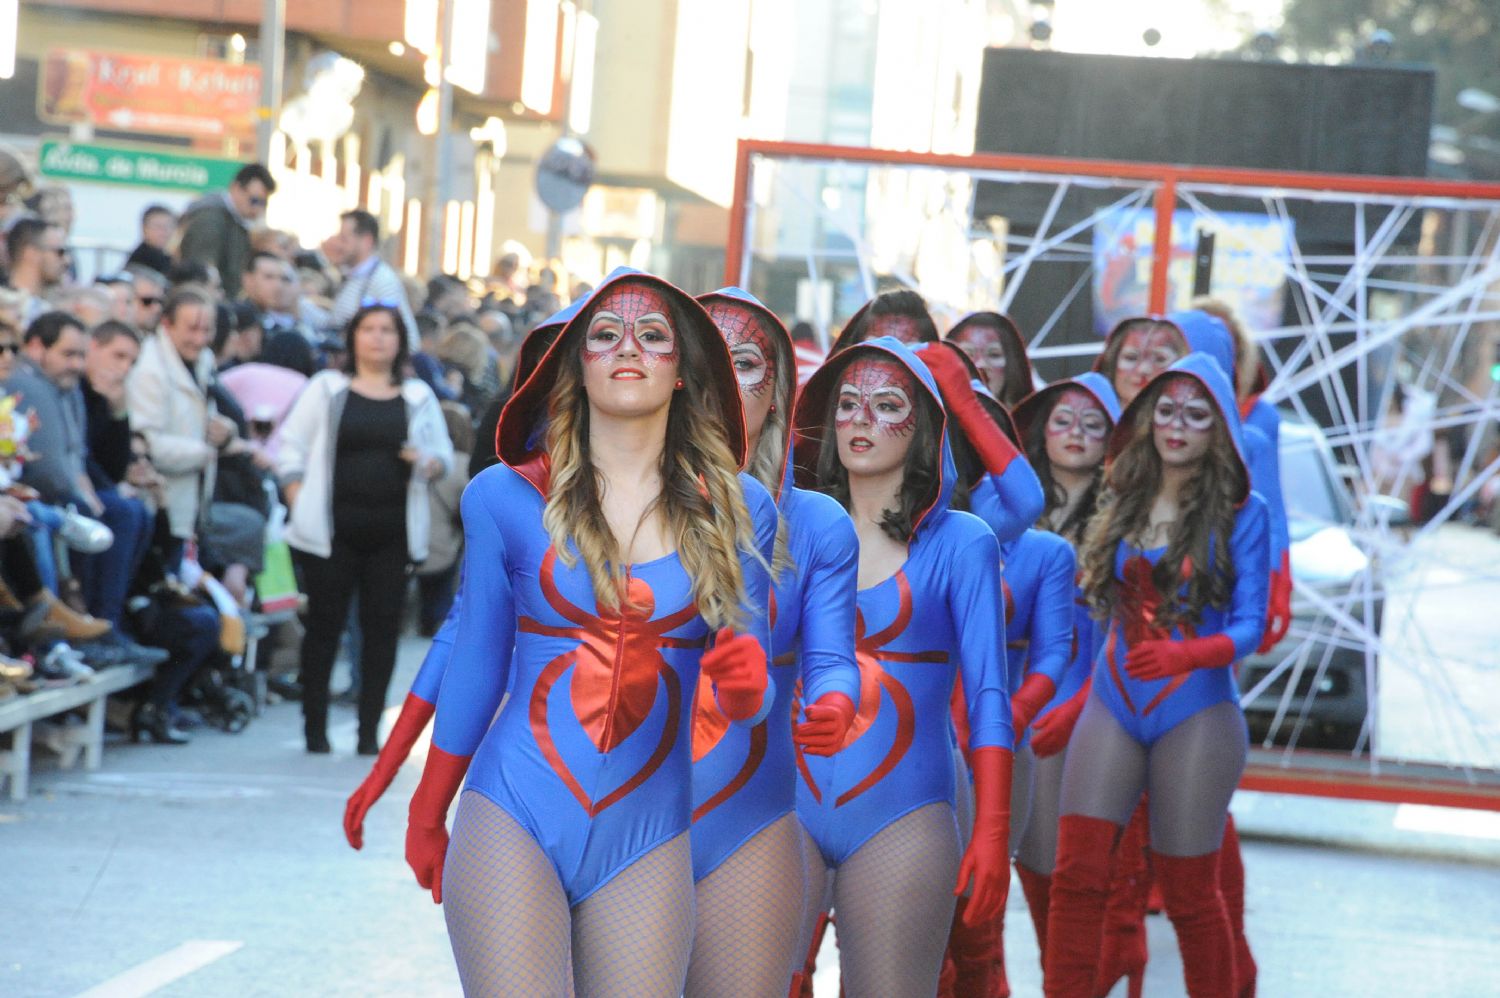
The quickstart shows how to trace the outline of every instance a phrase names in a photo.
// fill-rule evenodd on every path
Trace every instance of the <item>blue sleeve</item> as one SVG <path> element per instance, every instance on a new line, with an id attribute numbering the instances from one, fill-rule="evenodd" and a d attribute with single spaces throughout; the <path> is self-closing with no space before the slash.
<path id="1" fill-rule="evenodd" d="M 771 583 L 769 567 L 773 559 L 779 514 L 774 501 L 766 489 L 746 473 L 739 476 L 744 490 L 745 503 L 754 523 L 756 555 L 741 550 L 740 560 L 747 601 L 743 607 L 745 626 L 743 630 L 756 638 L 769 662 L 772 646 L 770 632 L 769 604 Z M 750 718 L 734 723 L 746 727 L 754 727 L 763 721 L 771 709 L 775 692 L 772 679 L 768 675 L 768 683 L 761 710 Z"/>
<path id="2" fill-rule="evenodd" d="M 455 593 L 448 613 L 434 637 L 410 690 L 411 694 L 429 703 L 436 704 L 443 679 L 453 647 L 463 600 L 464 584 L 464 573 L 461 567 Z"/>
<path id="3" fill-rule="evenodd" d="M 819 515 L 807 526 L 815 532 L 816 539 L 807 563 L 795 567 L 803 576 L 799 647 L 804 703 L 813 703 L 827 693 L 838 692 L 847 695 L 857 708 L 859 701 L 859 675 L 854 656 L 859 545 L 853 523 L 836 502 L 825 496 L 814 496 L 821 501 L 814 508 Z"/>
<path id="4" fill-rule="evenodd" d="M 1071 545 L 1054 535 L 1041 535 L 1057 543 L 1048 544 L 1030 621 L 1027 672 L 1044 675 L 1053 681 L 1055 687 L 1060 687 L 1071 656 L 1073 637 L 1076 560 Z"/>
<path id="5" fill-rule="evenodd" d="M 1272 568 L 1279 567 L 1282 553 L 1289 548 L 1289 535 L 1281 484 L 1277 446 L 1257 426 L 1245 426 L 1244 433 L 1252 488 L 1265 500 L 1269 518 L 1268 522 Z"/>
<path id="6" fill-rule="evenodd" d="M 1234 644 L 1236 661 L 1254 653 L 1263 635 L 1269 596 L 1270 551 L 1268 533 L 1268 516 L 1265 503 L 1253 493 L 1245 506 L 1238 512 L 1230 545 L 1231 560 L 1235 570 L 1235 579 L 1229 610 L 1222 633 L 1229 635 Z"/>
<path id="7" fill-rule="evenodd" d="M 1015 539 L 1033 525 L 1044 509 L 1044 497 L 1038 477 L 1024 457 L 1016 456 L 1001 475 L 987 474 L 972 491 L 970 509 L 987 524 L 1001 543 Z"/>
<path id="8" fill-rule="evenodd" d="M 503 528 L 507 515 L 502 492 L 505 480 L 495 475 L 497 467 L 475 479 L 463 495 L 461 510 L 465 531 L 465 580 L 453 648 L 439 694 L 434 725 L 433 744 L 451 754 L 468 758 L 476 751 L 490 725 L 507 686 L 516 633 L 516 616 Z"/>
<path id="9" fill-rule="evenodd" d="M 993 534 L 974 523 L 975 529 L 955 546 L 948 565 L 948 603 L 957 640 L 970 729 L 970 750 L 996 746 L 1012 750 L 1014 742 L 1008 693 L 1006 689 L 1007 665 L 1003 620 L 997 608 L 1002 606 L 999 545 Z"/>

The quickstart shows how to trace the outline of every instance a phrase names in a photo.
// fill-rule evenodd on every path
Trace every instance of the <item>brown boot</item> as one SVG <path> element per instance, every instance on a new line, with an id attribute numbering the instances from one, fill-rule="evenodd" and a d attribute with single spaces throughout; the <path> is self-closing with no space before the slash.
<path id="1" fill-rule="evenodd" d="M 23 605 L 10 588 L 0 579 L 0 611 L 5 611 L 14 612 L 23 609 Z"/>
<path id="2" fill-rule="evenodd" d="M 32 604 L 44 603 L 48 607 L 44 623 L 61 631 L 64 639 L 70 643 L 86 642 L 98 639 L 112 629 L 109 622 L 75 610 L 65 604 L 50 592 L 44 590 L 32 599 Z"/>

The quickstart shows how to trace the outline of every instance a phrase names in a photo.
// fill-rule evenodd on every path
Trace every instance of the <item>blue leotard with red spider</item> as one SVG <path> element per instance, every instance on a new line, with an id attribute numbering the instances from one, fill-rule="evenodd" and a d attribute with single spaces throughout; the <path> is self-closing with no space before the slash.
<path id="1" fill-rule="evenodd" d="M 1012 747 L 1003 632 L 996 611 L 1001 603 L 998 541 L 979 517 L 947 508 L 956 473 L 945 430 L 942 440 L 941 474 L 936 493 L 917 517 L 906 561 L 892 577 L 858 592 L 855 649 L 861 684 L 857 715 L 841 750 L 827 757 L 798 753 L 797 811 L 828 866 L 839 866 L 881 829 L 925 804 L 956 800 L 949 705 L 956 678 L 962 673 L 970 731 L 969 748 Z M 811 379 L 798 406 L 799 435 L 806 420 L 820 422 L 842 367 L 829 364 Z M 881 337 L 851 349 L 880 350 L 907 366 L 939 408 L 935 382 L 916 354 L 897 341 Z M 798 436 L 799 467 L 816 468 L 813 443 Z"/>
<path id="2" fill-rule="evenodd" d="M 855 593 L 858 568 L 858 542 L 850 517 L 834 499 L 818 493 L 784 486 L 781 511 L 787 522 L 787 549 L 794 565 L 774 583 L 771 674 L 775 692 L 768 719 L 752 728 L 730 725 L 701 682 L 694 732 L 692 855 L 696 880 L 708 875 L 757 833 L 796 808 L 796 771 L 792 739 L 793 699 L 809 704 L 827 693 L 841 692 L 858 704 L 860 680 L 854 657 Z"/>
<path id="3" fill-rule="evenodd" d="M 687 830 L 690 823 L 690 739 L 692 697 L 709 631 L 693 604 L 690 580 L 676 553 L 627 568 L 628 603 L 617 612 L 600 609 L 582 561 L 569 568 L 559 558 L 542 523 L 543 494 L 518 471 L 501 464 L 476 476 L 463 497 L 468 566 L 457 634 L 439 696 L 433 744 L 454 755 L 473 755 L 465 787 L 493 800 L 533 836 L 554 864 L 571 904 L 578 904 L 644 853 Z M 763 561 L 741 554 L 747 593 L 747 631 L 769 648 L 769 574 Z M 762 485 L 741 475 L 761 556 L 770 559 L 777 524 L 775 504 Z M 494 715 L 508 684 L 512 694 L 498 717 Z"/>
<path id="4" fill-rule="evenodd" d="M 1264 500 L 1249 489 L 1249 476 L 1233 391 L 1218 362 L 1198 352 L 1178 360 L 1161 377 L 1184 374 L 1203 385 L 1228 429 L 1243 476 L 1240 501 L 1228 547 L 1234 577 L 1228 608 L 1204 607 L 1201 620 L 1196 626 L 1181 624 L 1168 629 L 1157 626 L 1154 619 L 1161 601 L 1151 575 L 1167 548 L 1141 550 L 1122 542 L 1115 553 L 1115 572 L 1120 594 L 1095 664 L 1093 689 L 1125 729 L 1142 744 L 1150 745 L 1188 717 L 1219 702 L 1238 702 L 1238 691 L 1232 667 L 1202 668 L 1161 680 L 1135 680 L 1126 671 L 1127 650 L 1138 642 L 1165 638 L 1180 639 L 1225 634 L 1233 641 L 1235 661 L 1255 651 L 1264 629 L 1270 570 L 1269 516 Z M 1112 442 L 1128 438 L 1134 418 L 1150 418 L 1142 402 L 1150 393 L 1144 391 L 1124 412 Z M 1183 567 L 1184 581 L 1192 566 Z"/>

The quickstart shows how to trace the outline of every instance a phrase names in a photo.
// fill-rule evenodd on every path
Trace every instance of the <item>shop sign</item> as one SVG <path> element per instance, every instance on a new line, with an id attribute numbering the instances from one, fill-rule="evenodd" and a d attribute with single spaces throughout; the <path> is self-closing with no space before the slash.
<path id="1" fill-rule="evenodd" d="M 219 61 L 57 47 L 47 52 L 39 79 L 37 102 L 39 119 L 57 125 L 87 124 L 110 130 L 210 139 L 248 138 L 254 135 L 261 92 L 260 67 Z"/>
<path id="2" fill-rule="evenodd" d="M 43 175 L 65 180 L 101 182 L 143 187 L 196 191 L 220 190 L 226 188 L 242 165 L 237 161 L 118 146 L 51 141 L 41 144 L 40 171 Z"/>

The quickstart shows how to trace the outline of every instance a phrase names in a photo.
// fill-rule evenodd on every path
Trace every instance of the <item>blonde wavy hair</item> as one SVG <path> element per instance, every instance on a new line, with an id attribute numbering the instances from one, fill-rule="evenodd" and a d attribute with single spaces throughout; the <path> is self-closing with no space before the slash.
<path id="1" fill-rule="evenodd" d="M 709 377 L 683 377 L 683 389 L 673 393 L 660 469 L 663 489 L 642 517 L 659 508 L 687 575 L 698 612 L 711 628 L 744 626 L 745 583 L 740 561 L 741 552 L 757 557 L 754 525 L 745 501 L 733 453 L 722 431 L 721 388 Z M 578 345 L 581 333 L 559 346 L 562 361 L 549 396 L 546 447 L 551 463 L 549 492 L 542 521 L 560 560 L 571 568 L 578 560 L 567 544 L 571 540 L 589 573 L 599 607 L 618 612 L 624 591 L 624 564 L 619 545 L 605 517 L 601 504 L 602 482 L 589 450 L 589 408 Z M 709 370 L 703 345 L 686 332 L 679 311 L 672 315 L 684 373 Z M 587 318 L 576 324 L 579 331 L 587 327 Z"/>
<path id="2" fill-rule="evenodd" d="M 779 495 L 786 459 L 791 416 L 796 396 L 796 372 L 787 337 L 777 335 L 768 329 L 770 341 L 776 344 L 776 355 L 773 361 L 775 409 L 767 414 L 755 449 L 749 456 L 747 471 L 774 495 Z M 772 568 L 773 579 L 782 579 L 796 567 L 788 547 L 788 528 L 785 518 L 778 513 L 778 524 Z M 756 313 L 754 321 L 763 325 L 767 323 Z"/>
<path id="3" fill-rule="evenodd" d="M 1259 347 L 1253 337 L 1240 321 L 1233 308 L 1223 300 L 1208 296 L 1201 296 L 1190 302 L 1190 308 L 1197 309 L 1219 318 L 1233 335 L 1235 343 L 1235 385 L 1237 399 L 1243 399 L 1253 393 L 1260 367 Z"/>
<path id="4" fill-rule="evenodd" d="M 1229 548 L 1237 513 L 1237 499 L 1244 491 L 1245 475 L 1222 415 L 1216 409 L 1212 441 L 1194 476 L 1183 487 L 1177 519 L 1165 553 L 1153 568 L 1152 580 L 1160 600 L 1154 623 L 1162 627 L 1200 624 L 1204 608 L 1228 609 L 1236 575 Z M 1083 591 L 1094 618 L 1104 620 L 1114 612 L 1120 598 L 1115 569 L 1118 544 L 1141 537 L 1149 526 L 1149 513 L 1160 488 L 1162 463 L 1153 440 L 1152 410 L 1168 379 L 1160 379 L 1144 392 L 1129 442 L 1109 466 L 1096 511 L 1088 524 L 1080 557 Z"/>

